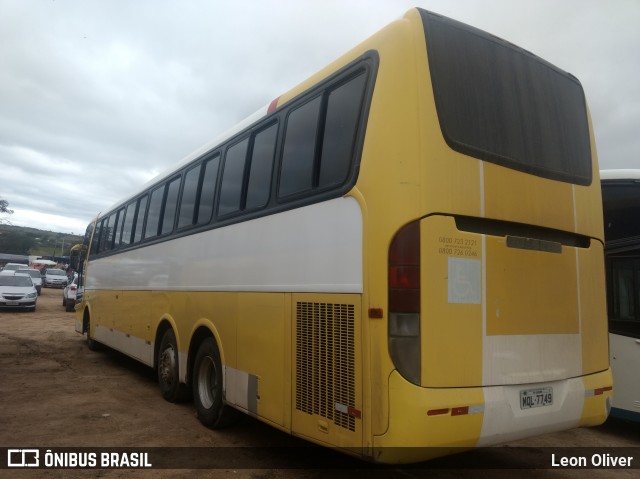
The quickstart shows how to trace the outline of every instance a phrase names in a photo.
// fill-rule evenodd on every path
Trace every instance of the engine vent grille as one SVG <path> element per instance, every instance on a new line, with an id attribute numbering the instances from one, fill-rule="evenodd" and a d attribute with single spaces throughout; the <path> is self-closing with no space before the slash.
<path id="1" fill-rule="evenodd" d="M 354 305 L 307 302 L 297 302 L 296 307 L 296 409 L 309 414 L 315 414 L 332 421 L 338 426 L 355 431 L 355 417 L 349 413 L 355 405 L 355 357 L 354 334 Z"/>

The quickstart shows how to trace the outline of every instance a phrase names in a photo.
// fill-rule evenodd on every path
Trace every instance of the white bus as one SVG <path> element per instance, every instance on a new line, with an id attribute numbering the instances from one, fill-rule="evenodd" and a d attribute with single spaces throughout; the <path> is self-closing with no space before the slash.
<path id="1" fill-rule="evenodd" d="M 601 177 L 604 213 L 605 237 L 605 251 L 607 278 L 610 359 L 615 387 L 611 416 L 640 422 L 640 377 L 637 373 L 640 369 L 640 169 L 636 170 L 602 170 Z"/>

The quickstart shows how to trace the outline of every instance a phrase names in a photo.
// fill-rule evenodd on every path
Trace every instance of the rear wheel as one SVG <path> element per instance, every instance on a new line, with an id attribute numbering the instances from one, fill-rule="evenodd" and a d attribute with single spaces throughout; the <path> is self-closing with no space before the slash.
<path id="1" fill-rule="evenodd" d="M 168 329 L 163 335 L 158 353 L 157 364 L 157 371 L 159 384 L 163 398 L 171 402 L 178 402 L 182 400 L 186 397 L 187 393 L 185 385 L 180 383 L 179 378 L 179 360 L 177 343 L 175 335 L 172 329 Z"/>
<path id="2" fill-rule="evenodd" d="M 222 367 L 219 349 L 216 342 L 213 338 L 206 338 L 201 344 L 195 357 L 192 388 L 198 417 L 202 424 L 213 429 L 217 429 L 228 426 L 237 421 L 240 416 L 238 411 L 224 404 L 223 395 L 223 382 Z"/>
<path id="3" fill-rule="evenodd" d="M 87 310 L 84 318 L 84 328 L 86 332 L 87 342 L 87 346 L 89 350 L 94 351 L 100 350 L 99 349 L 100 344 L 91 338 L 90 329 L 90 317 Z"/>
<path id="4" fill-rule="evenodd" d="M 65 307 L 66 312 L 70 312 L 74 311 L 75 307 L 75 301 L 66 300 L 64 305 Z"/>

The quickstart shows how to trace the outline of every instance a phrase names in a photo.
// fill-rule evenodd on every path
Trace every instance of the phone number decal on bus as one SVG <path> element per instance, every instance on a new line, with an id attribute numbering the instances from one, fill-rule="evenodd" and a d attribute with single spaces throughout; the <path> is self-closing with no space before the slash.
<path id="1" fill-rule="evenodd" d="M 464 238 L 445 236 L 441 236 L 437 239 L 439 244 L 438 253 L 450 256 L 454 256 L 475 258 L 479 256 L 478 250 L 479 242 L 477 239 Z"/>
<path id="2" fill-rule="evenodd" d="M 520 391 L 520 405 L 521 409 L 527 409 L 546 406 L 553 404 L 553 389 L 549 386 L 544 388 L 530 389 Z"/>

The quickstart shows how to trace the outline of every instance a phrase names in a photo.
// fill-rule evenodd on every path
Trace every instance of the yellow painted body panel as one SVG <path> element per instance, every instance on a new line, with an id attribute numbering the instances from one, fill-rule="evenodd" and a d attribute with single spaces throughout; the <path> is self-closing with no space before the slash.
<path id="1" fill-rule="evenodd" d="M 612 390 L 605 391 L 600 394 L 591 394 L 591 392 L 604 386 L 612 387 L 613 379 L 611 368 L 597 374 L 587 375 L 582 378 L 585 391 L 589 391 L 588 396 L 586 394 L 579 426 L 596 426 L 603 423 L 610 411 L 612 400 L 614 393 Z"/>
<path id="2" fill-rule="evenodd" d="M 576 259 L 573 248 L 563 248 L 562 254 L 528 251 L 507 247 L 503 237 L 488 237 L 486 241 L 487 287 L 487 321 L 486 334 L 490 336 L 495 335 L 570 334 L 578 334 L 580 329 L 577 302 L 577 282 Z"/>
<path id="3" fill-rule="evenodd" d="M 288 429 L 290 421 L 291 389 L 290 371 L 291 365 L 291 328 L 289 312 L 290 298 L 289 294 L 204 292 L 108 291 L 89 291 L 84 299 L 94 313 L 91 324 L 93 338 L 95 328 L 104 327 L 117 333 L 143 339 L 150 347 L 156 339 L 159 325 L 164 321 L 168 321 L 174 330 L 180 351 L 185 354 L 196 354 L 188 348 L 194 332 L 201 326 L 211 330 L 218 342 L 222 359 L 225 365 L 248 373 L 258 378 L 257 416 L 284 429 Z"/>
<path id="4" fill-rule="evenodd" d="M 448 261 L 450 257 L 471 258 L 480 262 L 482 252 L 477 235 L 458 231 L 451 216 L 432 216 L 421 221 L 421 256 L 424 260 L 421 271 L 423 327 L 422 342 L 423 365 L 422 372 L 422 384 L 435 387 L 482 385 L 482 338 L 483 334 L 482 309 L 481 304 L 455 304 L 447 301 L 449 281 L 448 272 Z M 464 283 L 466 278 L 461 278 L 460 293 L 464 294 L 467 287 Z"/>
<path id="5" fill-rule="evenodd" d="M 460 448 L 470 448 L 476 445 L 482 428 L 483 414 L 470 414 L 453 417 L 449 414 L 428 416 L 427 411 L 445 409 L 473 404 L 483 404 L 484 400 L 482 388 L 451 388 L 435 389 L 419 388 L 409 384 L 394 371 L 389 379 L 390 413 L 389 429 L 382 435 L 374 437 L 373 446 L 373 458 L 378 461 L 396 463 L 413 462 L 445 455 L 455 447 L 459 453 Z"/>
<path id="6" fill-rule="evenodd" d="M 247 293 L 238 295 L 237 337 L 237 359 L 236 368 L 258 377 L 258 415 L 283 426 L 287 423 L 290 409 L 290 377 L 289 373 L 291 365 L 291 330 L 288 295 L 259 293 Z M 262 352 L 256 355 L 256 351 Z"/>

